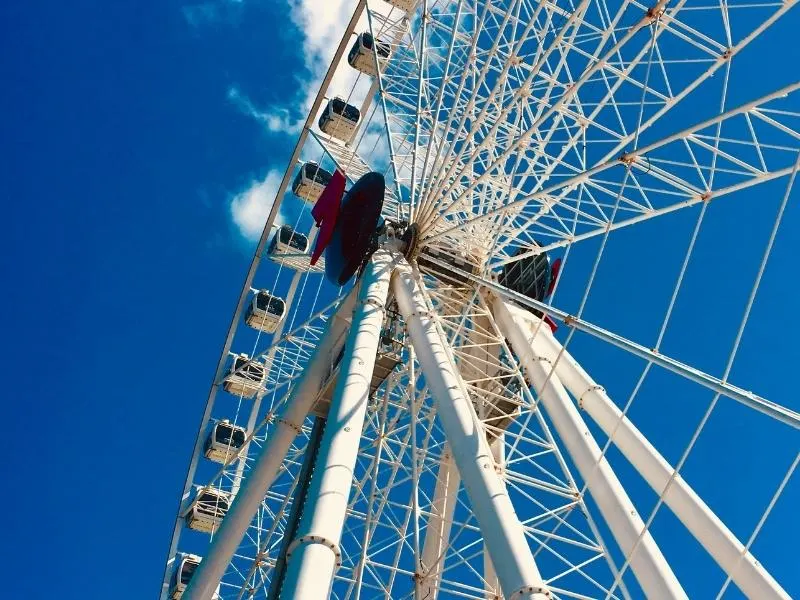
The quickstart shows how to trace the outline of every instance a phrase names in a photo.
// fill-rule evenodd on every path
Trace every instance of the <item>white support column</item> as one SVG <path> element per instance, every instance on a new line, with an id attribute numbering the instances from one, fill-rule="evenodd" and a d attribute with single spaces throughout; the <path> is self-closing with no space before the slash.
<path id="1" fill-rule="evenodd" d="M 207 553 L 194 574 L 183 596 L 183 600 L 209 600 L 215 592 L 237 548 L 276 476 L 280 466 L 319 393 L 330 368 L 333 359 L 342 347 L 346 331 L 349 327 L 356 294 L 353 290 L 343 301 L 334 316 L 330 319 L 328 327 L 314 354 L 307 365 L 302 377 L 292 390 L 269 436 L 261 450 L 214 538 Z"/>
<path id="2" fill-rule="evenodd" d="M 421 559 L 422 565 L 425 570 L 420 585 L 420 598 L 427 600 L 436 600 L 438 592 L 444 565 L 444 560 L 443 556 L 449 543 L 451 527 L 461 479 L 457 468 L 453 460 L 450 448 L 446 445 L 438 465 L 437 476 L 430 516 L 425 529 L 425 536 Z"/>
<path id="3" fill-rule="evenodd" d="M 485 597 L 488 600 L 502 600 L 500 583 L 493 565 L 486 545 L 484 543 L 484 572 L 485 588 L 486 592 Z M 489 444 L 495 463 L 497 470 L 502 473 L 505 466 L 505 432 L 500 432 Z"/>
<path id="4" fill-rule="evenodd" d="M 565 386 L 578 401 L 580 406 L 598 425 L 659 496 L 663 494 L 674 469 L 658 451 L 622 412 L 601 387 L 560 344 L 547 327 L 538 327 L 538 317 L 510 305 L 506 305 L 516 318 L 528 321 L 529 332 L 537 331 L 533 344 L 536 353 L 553 361 L 560 351 L 561 356 L 556 365 L 556 373 Z M 768 600 L 789 600 L 790 596 L 774 579 L 715 514 L 681 476 L 677 475 L 664 496 L 665 503 L 747 597 Z"/>
<path id="5" fill-rule="evenodd" d="M 502 300 L 496 297 L 491 304 L 498 327 L 511 343 L 554 426 L 616 540 L 626 557 L 632 553 L 630 565 L 647 598 L 688 598 L 649 531 L 643 533 L 644 523 L 601 451 L 575 406 L 555 373 L 551 374 L 552 364 L 548 359 L 536 355 L 532 346 L 532 333 L 522 320 L 513 317 Z M 643 537 L 637 547 L 633 548 L 641 533 Z"/>
<path id="6" fill-rule="evenodd" d="M 297 536 L 288 548 L 286 576 L 281 595 L 282 600 L 328 600 L 335 572 L 341 564 L 340 542 L 353 481 L 353 475 L 366 414 L 372 376 L 379 344 L 390 280 L 395 261 L 394 254 L 382 249 L 375 252 L 364 273 L 358 302 L 345 348 L 323 438 L 312 476 L 311 485 Z"/>
<path id="7" fill-rule="evenodd" d="M 496 297 L 491 303 L 497 325 L 512 345 L 553 424 L 618 544 L 627 557 L 634 551 L 629 564 L 647 598 L 686 598 L 687 596 L 649 531 L 645 532 L 638 546 L 634 546 L 644 528 L 644 522 L 605 458 L 583 419 L 556 375 L 550 373 L 553 364 L 547 359 L 536 355 L 532 347 L 533 339 L 531 331 L 519 317 L 512 316 L 502 299 Z"/>
<path id="8" fill-rule="evenodd" d="M 515 512 L 505 486 L 495 471 L 493 458 L 484 431 L 447 348 L 447 342 L 429 313 L 416 276 L 404 260 L 393 278 L 393 290 L 437 409 L 437 413 L 467 492 L 477 521 L 493 560 L 505 597 L 509 600 L 545 600 L 550 596 L 537 568 L 521 523 Z"/>

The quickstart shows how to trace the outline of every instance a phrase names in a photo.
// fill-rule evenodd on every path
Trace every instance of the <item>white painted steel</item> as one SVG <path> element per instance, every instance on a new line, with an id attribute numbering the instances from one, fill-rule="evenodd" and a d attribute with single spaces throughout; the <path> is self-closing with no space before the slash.
<path id="1" fill-rule="evenodd" d="M 759 1 L 736 5 L 686 2 L 528 2 L 524 0 L 392 0 L 393 12 L 383 2 L 359 0 L 306 120 L 248 273 L 245 288 L 278 268 L 268 260 L 256 274 L 273 222 L 300 154 L 318 151 L 352 182 L 375 167 L 388 175 L 383 215 L 414 215 L 423 252 L 475 259 L 454 302 L 441 299 L 451 291 L 445 282 L 432 280 L 424 294 L 449 345 L 444 351 L 458 366 L 464 396 L 475 398 L 475 412 L 494 436 L 502 429 L 507 453 L 506 488 L 531 500 L 517 505 L 538 565 L 558 596 L 605 597 L 609 578 L 599 558 L 607 558 L 612 579 L 618 572 L 582 499 L 572 500 L 577 486 L 541 414 L 528 405 L 529 391 L 512 395 L 502 385 L 520 375 L 517 360 L 493 341 L 496 325 L 469 305 L 470 292 L 492 284 L 503 297 L 548 313 L 565 323 L 797 428 L 799 414 L 622 337 L 568 313 L 566 304 L 546 305 L 497 286 L 497 270 L 526 256 L 580 244 L 585 240 L 735 193 L 763 198 L 764 184 L 789 174 L 797 153 L 797 84 L 769 83 L 776 91 L 731 110 L 727 90 L 732 60 L 797 3 Z M 414 388 L 416 366 L 406 363 L 381 388 L 386 415 L 379 425 L 370 412 L 364 429 L 346 528 L 364 526 L 363 545 L 340 543 L 353 560 L 336 573 L 334 595 L 347 598 L 408 597 L 409 578 L 422 576 L 431 595 L 484 599 L 493 567 L 481 550 L 483 541 L 465 502 L 448 518 L 437 520 L 432 479 L 444 444 L 427 389 Z M 277 262 L 295 270 L 292 291 L 302 282 L 297 298 L 287 303 L 291 332 L 255 340 L 251 351 L 271 372 L 252 406 L 247 430 L 250 434 L 260 413 L 262 394 L 279 404 L 286 399 L 284 381 L 304 369 L 326 326 L 330 309 L 318 310 L 317 298 L 330 305 L 331 289 L 320 282 L 321 263 L 309 270 L 307 254 L 296 253 Z M 297 475 L 298 445 L 289 443 L 289 455 L 272 459 L 281 468 L 238 547 L 222 581 L 226 599 L 254 596 L 271 576 L 270 570 Z M 244 466 L 251 464 L 262 440 L 290 436 L 285 423 L 270 422 L 257 429 L 237 465 L 228 464 L 213 477 L 205 460 L 195 472 L 209 418 L 231 418 L 237 425 L 247 406 L 230 413 L 230 396 L 215 406 L 213 386 L 192 457 L 168 558 L 161 598 L 178 547 L 206 554 L 194 535 L 181 537 L 191 483 L 236 492 Z M 562 359 L 555 372 L 589 412 L 611 435 L 659 494 L 664 488 L 664 465 L 648 464 L 660 456 L 627 420 L 618 426 L 619 412 L 600 389 L 587 390 L 585 378 L 570 382 Z M 741 546 L 724 528 L 688 488 L 679 477 L 662 495 L 675 512 L 688 511 L 687 526 L 728 571 L 730 549 Z M 351 89 L 343 89 L 339 75 L 354 33 L 367 27 L 376 39 L 391 40 L 392 58 L 369 63 L 377 70 L 370 86 L 359 73 Z M 362 118 L 345 145 L 312 129 L 324 99 L 338 95 L 360 109 Z M 214 382 L 220 382 L 234 335 L 237 352 L 252 342 L 249 329 L 236 333 L 246 293 L 243 289 Z M 772 585 L 749 554 L 744 552 L 737 576 Z M 429 536 L 437 555 L 446 554 L 448 570 L 425 570 Z M 701 120 L 691 127 L 666 114 L 678 105 Z M 392 482 L 366 497 L 363 478 L 367 463 L 375 481 Z M 486 417 L 491 407 L 515 408 L 503 419 Z M 429 515 L 422 552 L 419 547 L 421 515 Z M 414 421 L 411 445 L 404 437 L 409 420 Z M 712 102 L 714 83 L 721 82 L 721 97 Z M 307 234 L 306 214 L 294 225 Z M 286 280 L 276 281 L 270 289 L 285 291 Z M 413 492 L 407 493 L 409 463 Z M 307 552 L 327 550 L 313 543 Z M 560 501 L 544 500 L 552 491 Z M 581 521 L 560 518 L 578 514 Z"/>
<path id="2" fill-rule="evenodd" d="M 740 388 L 661 353 L 655 352 L 644 346 L 580 318 L 576 317 L 556 308 L 508 289 L 490 280 L 462 272 L 465 277 L 479 284 L 483 287 L 530 308 L 541 311 L 577 330 L 582 331 L 638 357 L 642 358 L 715 392 L 739 402 L 776 420 L 784 423 L 796 429 L 800 429 L 800 413 L 759 396 L 751 391 Z"/>
<path id="3" fill-rule="evenodd" d="M 349 326 L 356 294 L 352 291 L 343 301 L 330 323 L 312 358 L 309 362 L 301 380 L 294 387 L 278 418 L 273 432 L 265 443 L 243 483 L 209 548 L 206 556 L 195 573 L 186 591 L 185 598 L 189 600 L 206 600 L 214 592 L 262 501 L 274 479 L 289 448 L 297 435 L 319 392 L 334 358 L 342 346 L 345 333 Z"/>
<path id="4" fill-rule="evenodd" d="M 768 600 L 789 600 L 789 595 L 764 568 L 680 475 L 676 475 L 671 486 L 666 488 L 675 470 L 608 396 L 606 392 L 558 341 L 546 326 L 539 326 L 540 320 L 535 315 L 509 304 L 504 304 L 517 322 L 527 328 L 535 353 L 555 364 L 555 371 L 559 379 L 578 402 L 580 407 L 592 418 L 659 496 L 667 489 L 664 499 L 665 503 L 747 597 Z"/>
<path id="5" fill-rule="evenodd" d="M 413 272 L 406 262 L 397 268 L 393 282 L 393 289 L 436 408 L 475 515 L 496 569 L 505 596 L 511 600 L 533 599 L 546 600 L 549 594 L 536 565 L 524 532 L 504 485 L 494 469 L 494 462 L 485 433 L 447 348 L 447 344 L 431 315 L 424 299 L 419 276 Z"/>
<path id="6" fill-rule="evenodd" d="M 649 531 L 644 533 L 639 544 L 635 545 L 644 528 L 644 523 L 591 433 L 556 375 L 551 373 L 552 364 L 546 357 L 538 356 L 532 346 L 531 331 L 520 318 L 512 316 L 502 299 L 496 298 L 492 303 L 495 319 L 501 331 L 511 344 L 553 424 L 618 544 L 627 557 L 632 552 L 631 567 L 642 589 L 649 598 L 688 598 Z"/>
<path id="7" fill-rule="evenodd" d="M 231 492 L 234 497 L 238 494 L 243 478 L 245 468 L 249 453 L 249 444 L 247 441 L 241 453 L 236 469 L 231 488 Z M 249 437 L 254 431 L 260 410 L 263 398 L 263 394 L 257 394 L 250 411 L 246 427 L 246 431 Z M 292 278 L 286 298 L 287 307 L 293 302 L 302 274 L 300 271 L 295 271 Z M 282 319 L 277 326 L 275 333 L 275 338 L 279 338 L 283 332 L 285 326 L 287 322 L 286 319 Z M 265 365 L 271 365 L 275 358 L 275 348 L 266 354 L 265 361 Z M 316 238 L 318 231 L 314 231 L 309 238 L 311 244 Z"/>
<path id="8" fill-rule="evenodd" d="M 437 600 L 443 568 L 444 556 L 447 550 L 461 478 L 453 458 L 450 448 L 446 445 L 439 462 L 430 515 L 427 521 L 423 548 L 421 554 L 421 563 L 424 571 L 421 578 L 420 587 L 420 597 L 429 600 Z"/>
<path id="9" fill-rule="evenodd" d="M 502 600 L 500 583 L 490 557 L 488 550 L 484 543 L 484 571 L 483 575 L 486 583 L 486 600 Z M 505 434 L 501 432 L 489 443 L 493 458 L 495 459 L 496 470 L 502 475 L 503 470 L 505 463 Z"/>
<path id="10" fill-rule="evenodd" d="M 326 426 L 312 476 L 311 485 L 296 538 L 290 544 L 287 554 L 287 572 L 281 596 L 285 600 L 328 600 L 335 571 L 341 563 L 340 542 L 353 480 L 353 474 L 369 399 L 371 379 L 380 340 L 391 276 L 396 260 L 392 252 L 378 249 L 374 254 L 363 276 L 360 292 L 346 344 Z"/>
<path id="11" fill-rule="evenodd" d="M 206 402 L 196 437 L 191 459 L 187 471 L 169 546 L 159 599 L 166 599 L 171 567 L 177 551 L 182 525 L 181 515 L 195 476 L 196 469 L 202 452 L 203 436 L 214 408 L 219 379 L 224 371 L 226 361 L 239 325 L 239 321 L 270 236 L 273 224 L 280 210 L 283 196 L 290 183 L 292 174 L 315 117 L 325 97 L 325 89 L 333 78 L 337 63 L 345 53 L 348 39 L 356 24 L 366 4 L 366 0 L 358 0 L 352 16 L 347 26 L 343 37 L 336 49 L 333 59 L 326 72 L 311 106 L 282 178 L 260 236 L 239 295 L 226 335 Z"/>

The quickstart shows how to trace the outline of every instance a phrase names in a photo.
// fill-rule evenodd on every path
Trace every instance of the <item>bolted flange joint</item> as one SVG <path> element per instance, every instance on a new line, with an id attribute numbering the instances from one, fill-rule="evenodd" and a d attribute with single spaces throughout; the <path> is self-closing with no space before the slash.
<path id="1" fill-rule="evenodd" d="M 280 424 L 281 423 L 289 427 L 295 431 L 298 435 L 303 432 L 301 426 L 291 421 L 281 418 L 279 418 L 275 421 Z"/>
<path id="2" fill-rule="evenodd" d="M 580 396 L 578 400 L 578 405 L 580 409 L 583 409 L 583 400 L 586 395 L 595 392 L 603 393 L 606 390 L 602 386 L 598 385 L 594 385 L 587 388 Z"/>
<path id="3" fill-rule="evenodd" d="M 543 587 L 535 585 L 525 585 L 518 589 L 508 596 L 509 600 L 516 600 L 524 595 L 535 593 L 541 594 L 549 598 L 551 597 L 550 591 Z"/>
<path id="4" fill-rule="evenodd" d="M 299 546 L 309 544 L 320 544 L 332 550 L 336 558 L 336 567 L 339 568 L 342 564 L 342 555 L 338 544 L 327 538 L 319 535 L 308 534 L 296 538 L 289 546 L 287 550 L 287 560 Z"/>
<path id="5" fill-rule="evenodd" d="M 379 301 L 373 298 L 368 298 L 363 301 L 364 306 L 365 305 L 370 305 L 375 307 L 382 311 L 385 311 L 385 306 Z"/>

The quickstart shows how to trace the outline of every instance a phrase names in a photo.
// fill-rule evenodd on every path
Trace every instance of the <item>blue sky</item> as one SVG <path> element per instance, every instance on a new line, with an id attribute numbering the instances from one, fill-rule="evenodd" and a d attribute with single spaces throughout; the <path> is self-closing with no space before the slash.
<path id="1" fill-rule="evenodd" d="M 326 43 L 326 30 L 315 31 L 311 47 L 286 2 L 222 1 L 194 6 L 175 2 L 99 3 L 3 3 L 0 7 L 0 80 L 4 81 L 0 102 L 0 187 L 8 225 L 2 238 L 4 359 L 7 387 L 3 397 L 7 435 L 2 438 L 8 507 L 3 548 L 6 570 L 5 597 L 121 598 L 153 598 L 160 579 L 178 495 L 214 367 L 252 250 L 252 237 L 277 172 L 283 171 L 295 141 L 291 132 L 308 95 L 304 83 L 316 74 L 315 52 Z M 761 192 L 771 208 L 760 217 L 744 216 L 749 196 L 730 200 L 731 208 L 710 215 L 688 283 L 694 291 L 679 303 L 675 337 L 665 340 L 665 351 L 720 374 L 748 290 L 725 282 L 752 280 L 740 273 L 755 268 L 784 182 Z M 792 201 L 731 380 L 796 409 L 800 406 L 791 376 L 799 357 L 793 337 L 800 333 L 795 313 L 800 291 L 795 280 L 800 216 Z M 696 459 L 739 451 L 742 462 L 720 461 L 721 471 L 695 473 L 699 488 L 726 503 L 726 516 L 748 533 L 791 460 L 797 437 L 769 425 L 749 426 L 749 413 L 727 401 Z M 660 269 L 676 269 L 688 235 L 687 221 L 675 217 L 642 234 L 624 232 L 610 248 L 586 317 L 644 342 L 653 337 L 663 305 L 649 312 L 631 287 L 622 294 L 616 276 L 641 278 L 640 290 L 673 284 Z M 786 543 L 800 535 L 797 517 L 789 507 L 800 504 L 800 480 L 796 476 L 763 532 L 764 563 L 776 565 L 787 588 L 800 594 L 800 579 Z M 796 10 L 780 23 L 763 53 L 779 48 L 780 62 L 757 62 L 755 49 L 736 68 L 758 70 L 764 79 L 787 84 L 797 72 L 798 46 L 788 42 L 800 23 Z M 720 483 L 763 477 L 760 493 L 737 506 Z M 668 441 L 671 433 L 657 427 L 663 409 L 635 413 Z M 626 358 L 598 351 L 589 361 L 597 371 Z M 637 372 L 632 367 L 616 385 L 627 394 Z M 733 95 L 748 98 L 746 79 L 739 77 Z M 675 404 L 694 411 L 687 398 L 698 390 L 690 388 Z M 742 239 L 759 239 L 753 248 L 743 247 Z M 669 246 L 666 233 L 681 238 Z"/>

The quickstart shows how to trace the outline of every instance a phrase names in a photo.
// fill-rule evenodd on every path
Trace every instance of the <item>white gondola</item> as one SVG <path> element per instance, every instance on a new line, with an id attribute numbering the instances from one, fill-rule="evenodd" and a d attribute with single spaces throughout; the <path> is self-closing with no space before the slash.
<path id="1" fill-rule="evenodd" d="M 253 328 L 265 332 L 274 333 L 286 314 L 286 303 L 282 298 L 273 295 L 264 289 L 256 293 L 253 298 L 246 311 L 245 320 L 248 325 Z"/>
<path id="2" fill-rule="evenodd" d="M 201 557 L 193 554 L 183 554 L 176 557 L 176 567 L 173 573 L 170 589 L 169 598 L 173 600 L 181 600 L 188 584 L 202 559 Z M 219 600 L 219 586 L 212 598 L 214 600 Z"/>
<path id="3" fill-rule="evenodd" d="M 328 101 L 327 105 L 320 117 L 318 123 L 320 130 L 333 137 L 346 142 L 350 140 L 360 120 L 360 110 L 339 97 L 336 97 Z"/>
<path id="4" fill-rule="evenodd" d="M 324 257 L 320 259 L 314 266 L 310 265 L 309 241 L 308 237 L 295 231 L 290 226 L 281 226 L 272 239 L 267 251 L 270 259 L 275 262 L 298 271 L 306 272 L 310 271 L 319 272 L 324 271 Z"/>
<path id="5" fill-rule="evenodd" d="M 348 62 L 350 66 L 361 72 L 373 77 L 377 76 L 377 72 L 375 66 L 375 58 L 373 54 L 373 45 L 377 54 L 379 63 L 383 63 L 390 57 L 391 51 L 390 46 L 386 43 L 379 40 L 375 43 L 372 35 L 368 32 L 359 34 L 348 55 Z"/>
<path id="6" fill-rule="evenodd" d="M 293 228 L 287 225 L 282 225 L 278 230 L 272 239 L 267 252 L 271 255 L 288 254 L 304 254 L 308 252 L 309 241 L 307 236 L 293 230 Z"/>
<path id="7" fill-rule="evenodd" d="M 188 510 L 185 518 L 188 527 L 194 530 L 207 533 L 211 533 L 218 528 L 229 508 L 231 499 L 228 493 L 208 487 L 198 489 L 196 496 Z"/>
<path id="8" fill-rule="evenodd" d="M 224 463 L 232 457 L 236 456 L 245 443 L 246 437 L 246 432 L 245 428 L 235 425 L 226 420 L 223 420 L 216 423 L 209 433 L 205 441 L 204 448 L 204 454 L 206 458 L 215 462 Z"/>
<path id="9" fill-rule="evenodd" d="M 417 3 L 417 0 L 384 0 L 393 6 L 398 8 L 406 12 L 412 12 Z"/>
<path id="10" fill-rule="evenodd" d="M 317 163 L 309 161 L 303 164 L 300 168 L 292 184 L 292 190 L 295 195 L 309 202 L 316 202 L 321 194 L 332 178 L 332 174 L 320 167 Z"/>
<path id="11" fill-rule="evenodd" d="M 229 373 L 225 378 L 223 384 L 225 391 L 234 395 L 239 395 L 249 398 L 253 397 L 262 387 L 266 376 L 266 372 L 263 364 L 254 360 L 251 360 L 247 354 L 239 354 L 233 360 L 230 367 Z"/>

